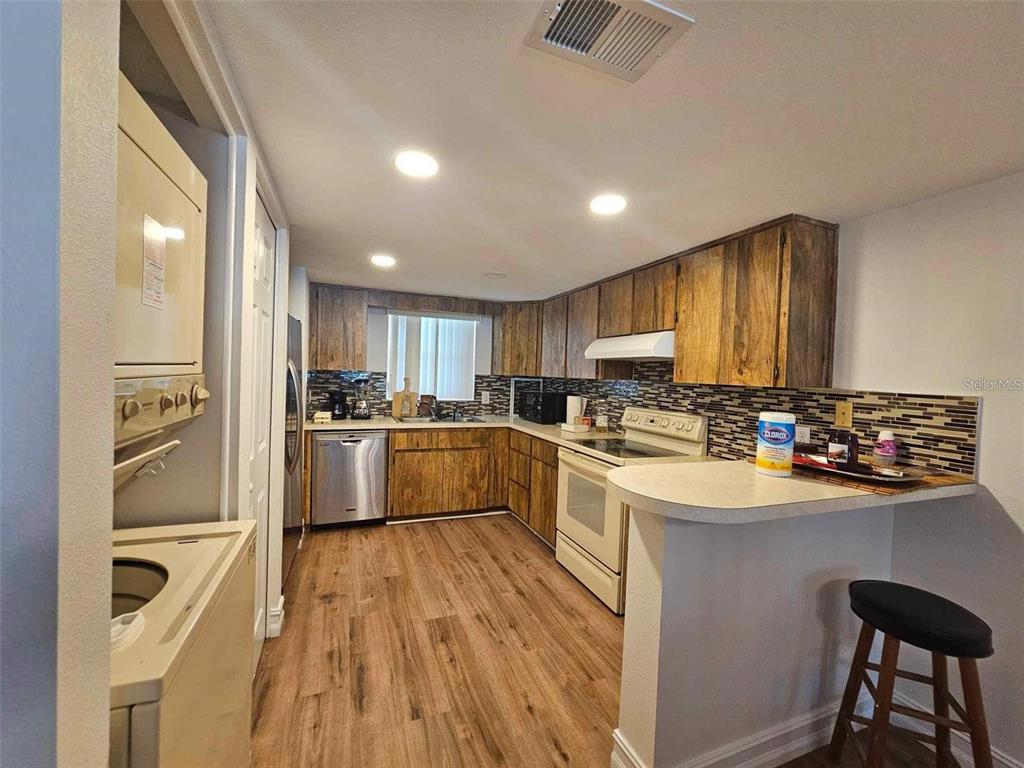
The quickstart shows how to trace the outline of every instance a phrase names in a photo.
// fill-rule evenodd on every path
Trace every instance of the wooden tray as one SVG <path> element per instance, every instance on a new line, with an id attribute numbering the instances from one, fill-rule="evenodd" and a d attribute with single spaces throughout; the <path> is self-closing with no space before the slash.
<path id="1" fill-rule="evenodd" d="M 863 467 L 868 471 L 860 472 L 842 469 L 827 461 L 826 457 L 812 454 L 795 454 L 793 458 L 794 469 L 804 469 L 828 475 L 845 477 L 865 482 L 876 482 L 890 484 L 900 484 L 921 481 L 928 473 L 921 470 L 912 469 L 905 466 L 897 467 L 884 467 L 862 462 L 858 465 Z"/>

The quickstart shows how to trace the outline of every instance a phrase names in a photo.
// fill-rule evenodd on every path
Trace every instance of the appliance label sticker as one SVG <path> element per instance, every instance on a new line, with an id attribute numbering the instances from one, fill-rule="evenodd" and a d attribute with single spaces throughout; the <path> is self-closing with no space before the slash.
<path id="1" fill-rule="evenodd" d="M 158 309 L 164 309 L 165 281 L 165 262 L 166 238 L 164 227 L 158 222 L 147 214 L 144 221 L 143 273 L 142 278 L 142 304 Z"/>

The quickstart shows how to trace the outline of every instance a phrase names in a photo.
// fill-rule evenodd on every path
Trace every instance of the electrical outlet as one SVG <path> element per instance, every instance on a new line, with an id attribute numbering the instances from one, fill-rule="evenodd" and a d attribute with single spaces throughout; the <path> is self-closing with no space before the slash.
<path id="1" fill-rule="evenodd" d="M 481 403 L 485 405 L 490 403 L 490 391 L 481 391 Z"/>
<path id="2" fill-rule="evenodd" d="M 849 401 L 840 401 L 835 404 L 835 424 L 837 427 L 849 429 L 853 427 L 853 403 Z"/>
<path id="3" fill-rule="evenodd" d="M 808 444 L 811 442 L 810 433 L 810 426 L 796 425 L 796 431 L 795 442 L 799 444 Z"/>

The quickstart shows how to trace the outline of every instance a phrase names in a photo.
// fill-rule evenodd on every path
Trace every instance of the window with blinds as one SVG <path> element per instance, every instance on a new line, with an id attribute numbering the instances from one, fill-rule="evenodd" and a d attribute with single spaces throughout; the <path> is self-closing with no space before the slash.
<path id="1" fill-rule="evenodd" d="M 409 378 L 411 390 L 419 394 L 432 394 L 440 400 L 472 400 L 474 396 L 477 328 L 479 321 L 477 317 L 389 312 L 388 324 L 387 397 L 391 398 L 394 391 L 402 389 L 405 378 Z"/>

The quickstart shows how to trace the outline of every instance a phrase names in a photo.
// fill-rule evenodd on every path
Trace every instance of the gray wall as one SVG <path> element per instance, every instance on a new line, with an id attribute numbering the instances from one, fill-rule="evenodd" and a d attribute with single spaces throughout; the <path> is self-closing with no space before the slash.
<path id="1" fill-rule="evenodd" d="M 973 381 L 1024 380 L 1024 330 L 1021 289 L 1024 284 L 1024 215 L 1024 172 L 841 224 L 839 291 L 835 368 L 835 386 L 918 392 L 979 394 L 983 397 L 980 431 L 979 478 L 983 491 L 972 500 L 900 506 L 896 515 L 893 554 L 893 578 L 939 592 L 979 613 L 994 628 L 996 655 L 980 664 L 992 742 L 997 752 L 1024 761 L 1024 497 L 1024 474 L 1019 442 L 1024 431 L 1024 394 L 1018 386 L 974 389 Z M 922 689 L 907 684 L 901 690 L 921 702 Z M 907 653 L 914 666 L 925 668 L 923 654 Z"/>

